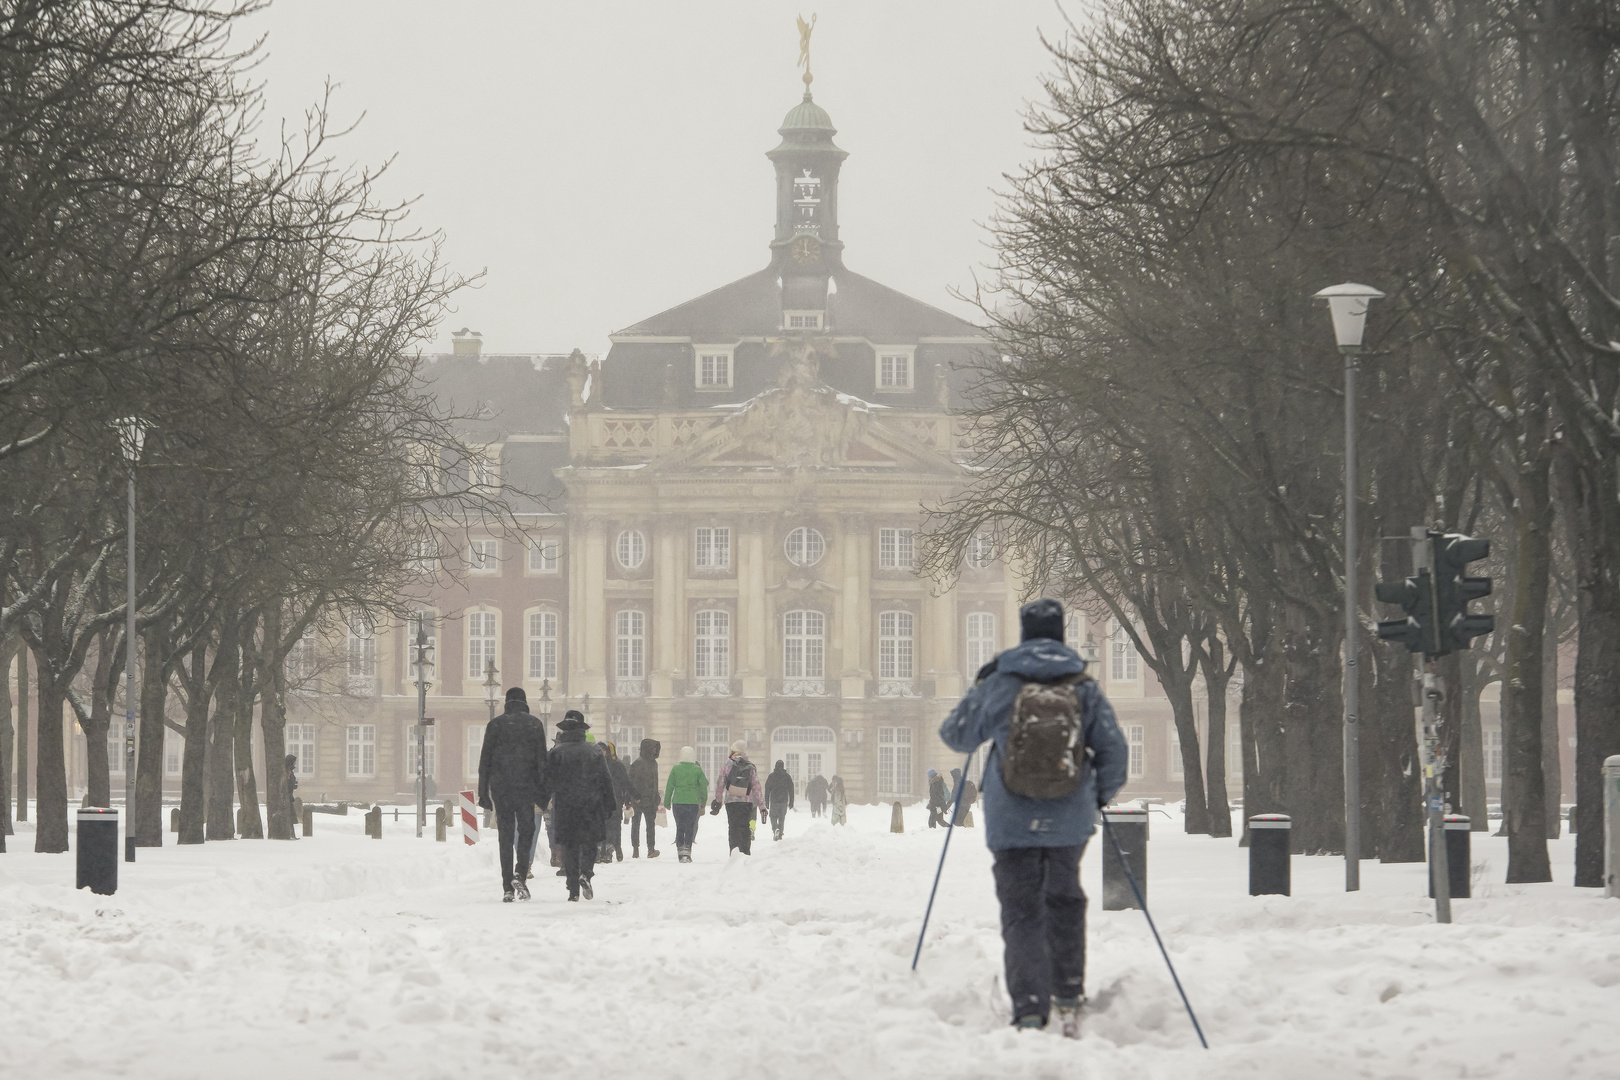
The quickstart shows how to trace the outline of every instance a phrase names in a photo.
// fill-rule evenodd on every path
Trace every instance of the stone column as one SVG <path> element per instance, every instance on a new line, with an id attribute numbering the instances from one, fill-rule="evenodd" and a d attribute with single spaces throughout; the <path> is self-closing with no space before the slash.
<path id="1" fill-rule="evenodd" d="M 935 673 L 935 697 L 954 700 L 961 695 L 964 677 L 971 678 L 972 673 L 962 673 L 958 657 L 958 624 L 954 589 L 936 597 L 931 589 L 924 601 L 924 610 L 930 629 L 930 667 Z"/>
<path id="2" fill-rule="evenodd" d="M 766 556 L 765 532 L 769 520 L 760 515 L 749 515 L 744 519 L 743 534 L 739 548 L 738 579 L 739 594 L 738 601 L 739 631 L 737 642 L 741 662 L 742 692 L 744 697 L 765 698 L 767 673 L 766 646 L 770 633 L 766 612 Z"/>
<path id="3" fill-rule="evenodd" d="M 669 697 L 672 692 L 672 671 L 678 665 L 677 652 L 679 633 L 677 603 L 677 579 L 682 571 L 676 547 L 676 539 L 680 529 L 679 522 L 660 520 L 656 524 L 654 574 L 654 653 L 649 682 L 649 697 Z"/>
<path id="4" fill-rule="evenodd" d="M 842 555 L 843 584 L 841 598 L 842 698 L 857 699 L 864 697 L 871 663 L 868 647 L 868 631 L 871 615 L 870 592 L 870 552 L 869 519 L 863 513 L 843 517 L 840 544 Z"/>
<path id="5" fill-rule="evenodd" d="M 578 655 L 583 659 L 580 684 L 572 689 L 575 697 L 587 691 L 599 700 L 607 696 L 609 673 L 607 631 L 609 617 L 606 594 L 607 524 L 601 517 L 587 519 L 584 541 L 584 565 L 579 600 L 581 605 L 572 622 L 582 628 L 583 646 Z"/>

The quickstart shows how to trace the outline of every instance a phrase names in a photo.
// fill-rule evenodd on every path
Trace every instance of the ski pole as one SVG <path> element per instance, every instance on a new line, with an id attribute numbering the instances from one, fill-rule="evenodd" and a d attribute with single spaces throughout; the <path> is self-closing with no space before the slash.
<path id="1" fill-rule="evenodd" d="M 968 769 L 971 763 L 973 752 L 969 752 L 963 766 L 961 778 L 958 783 L 951 816 L 948 822 L 940 859 L 931 890 L 911 968 L 915 972 L 926 931 L 949 845 L 967 780 Z"/>
<path id="2" fill-rule="evenodd" d="M 1145 898 L 1129 868 L 1116 837 L 1108 823 L 1106 813 L 1102 811 L 1103 830 L 1111 844 L 1134 895 L 1144 914 L 1192 1023 L 1202 1046 L 1207 1050 L 1209 1046 L 1194 1012 L 1146 905 Z"/>

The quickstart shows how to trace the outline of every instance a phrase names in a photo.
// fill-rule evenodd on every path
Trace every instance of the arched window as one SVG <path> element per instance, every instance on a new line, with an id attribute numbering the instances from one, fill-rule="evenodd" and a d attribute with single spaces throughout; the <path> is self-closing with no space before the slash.
<path id="1" fill-rule="evenodd" d="M 496 658 L 497 613 L 489 611 L 473 611 L 467 617 L 468 659 L 465 678 L 476 681 L 484 677 L 489 663 Z"/>
<path id="2" fill-rule="evenodd" d="M 695 613 L 694 632 L 694 677 L 700 679 L 719 679 L 728 678 L 730 674 L 730 621 L 728 612 L 720 610 L 706 610 Z"/>
<path id="3" fill-rule="evenodd" d="M 966 652 L 963 674 L 970 678 L 996 654 L 995 641 L 996 619 L 992 612 L 970 612 L 966 619 Z"/>
<path id="4" fill-rule="evenodd" d="M 823 535 L 817 529 L 801 526 L 788 533 L 784 546 L 784 552 L 790 563 L 799 566 L 814 566 L 824 557 L 826 547 Z"/>
<path id="5" fill-rule="evenodd" d="M 783 621 L 783 674 L 785 679 L 822 679 L 825 675 L 825 617 L 821 611 L 799 610 L 785 613 Z"/>
<path id="6" fill-rule="evenodd" d="M 617 612 L 615 618 L 615 676 L 621 679 L 641 679 L 645 674 L 645 615 L 642 611 L 625 609 Z"/>
<path id="7" fill-rule="evenodd" d="M 886 611 L 880 613 L 879 630 L 879 680 L 908 680 L 914 678 L 914 616 L 908 611 Z"/>
<path id="8" fill-rule="evenodd" d="M 619 564 L 626 569 L 635 569 L 640 567 L 644 561 L 646 552 L 646 544 L 644 535 L 638 530 L 625 530 L 619 534 L 616 544 L 616 553 Z"/>
<path id="9" fill-rule="evenodd" d="M 535 611 L 528 614 L 527 678 L 533 680 L 556 680 L 558 676 L 558 617 L 555 611 Z"/>
<path id="10" fill-rule="evenodd" d="M 993 537 L 985 532 L 974 535 L 969 542 L 965 554 L 965 560 L 969 566 L 978 569 L 986 568 L 995 560 L 996 554 L 995 543 Z"/>
<path id="11" fill-rule="evenodd" d="M 1139 655 L 1125 627 L 1116 621 L 1111 638 L 1109 677 L 1111 681 L 1134 682 L 1140 678 L 1140 660 Z"/>

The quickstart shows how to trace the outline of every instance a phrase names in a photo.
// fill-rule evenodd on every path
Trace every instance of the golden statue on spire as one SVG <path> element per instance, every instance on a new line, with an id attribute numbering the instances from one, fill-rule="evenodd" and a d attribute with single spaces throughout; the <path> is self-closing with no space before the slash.
<path id="1" fill-rule="evenodd" d="M 796 66 L 805 68 L 802 78 L 808 94 L 813 78 L 810 66 L 810 57 L 809 53 L 811 36 L 818 16 L 813 12 L 811 21 L 807 24 L 801 16 L 797 16 L 800 44 L 799 58 Z"/>

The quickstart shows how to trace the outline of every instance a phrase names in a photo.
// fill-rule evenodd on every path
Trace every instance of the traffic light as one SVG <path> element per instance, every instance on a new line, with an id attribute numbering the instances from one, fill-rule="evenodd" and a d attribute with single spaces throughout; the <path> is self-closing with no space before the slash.
<path id="1" fill-rule="evenodd" d="M 1442 652 L 1470 649 L 1472 639 L 1494 632 L 1494 617 L 1489 614 L 1471 614 L 1468 609 L 1469 602 L 1492 594 L 1492 582 L 1490 577 L 1466 577 L 1467 564 L 1486 558 L 1490 551 L 1490 540 L 1455 534 L 1433 537 L 1433 561 L 1438 612 L 1438 631 Z"/>
<path id="2" fill-rule="evenodd" d="M 1375 585 L 1375 596 L 1379 602 L 1398 605 L 1407 613 L 1404 619 L 1378 621 L 1377 630 L 1379 639 L 1399 642 L 1413 653 L 1439 654 L 1440 646 L 1434 614 L 1434 583 L 1426 569 L 1420 569 L 1416 575 L 1402 582 L 1379 583 Z"/>

